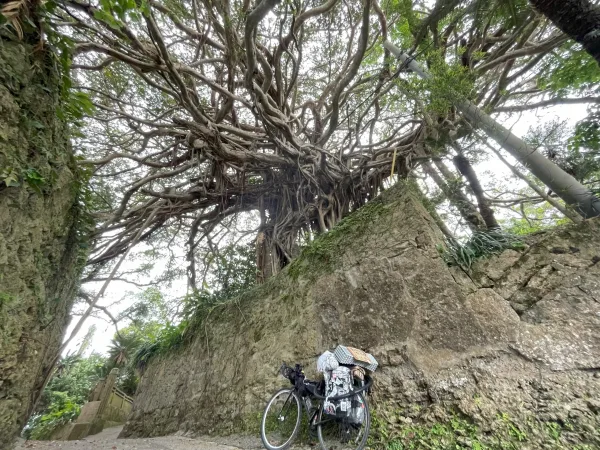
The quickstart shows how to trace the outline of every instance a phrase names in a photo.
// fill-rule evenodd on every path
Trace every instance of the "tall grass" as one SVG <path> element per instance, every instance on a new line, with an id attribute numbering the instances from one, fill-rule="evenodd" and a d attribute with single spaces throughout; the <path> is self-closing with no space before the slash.
<path id="1" fill-rule="evenodd" d="M 447 264 L 451 266 L 458 266 L 466 271 L 470 271 L 473 265 L 477 260 L 494 255 L 502 253 L 505 249 L 518 249 L 523 248 L 523 242 L 516 236 L 498 229 L 493 230 L 475 231 L 466 241 L 462 241 L 455 239 L 446 239 L 446 248 L 439 247 L 442 257 Z"/>

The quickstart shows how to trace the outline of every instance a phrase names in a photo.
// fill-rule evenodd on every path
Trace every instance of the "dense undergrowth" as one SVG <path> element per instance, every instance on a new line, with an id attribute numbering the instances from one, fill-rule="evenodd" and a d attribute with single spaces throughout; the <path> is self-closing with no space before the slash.
<path id="1" fill-rule="evenodd" d="M 102 377 L 106 376 L 108 370 L 106 358 L 96 354 L 92 354 L 88 358 L 73 355 L 62 358 L 58 365 L 56 373 L 49 382 L 45 388 L 35 413 L 33 414 L 23 432 L 23 436 L 29 439 L 49 439 L 54 432 L 64 425 L 78 416 L 82 405 L 87 401 L 89 392 Z"/>

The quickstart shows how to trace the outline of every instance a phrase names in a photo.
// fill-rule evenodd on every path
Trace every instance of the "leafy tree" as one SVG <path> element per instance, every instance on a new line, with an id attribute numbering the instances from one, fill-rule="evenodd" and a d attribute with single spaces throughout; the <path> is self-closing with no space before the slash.
<path id="1" fill-rule="evenodd" d="M 89 393 L 99 380 L 107 374 L 105 358 L 97 354 L 93 354 L 88 357 L 81 357 L 77 355 L 69 355 L 61 358 L 54 375 L 46 385 L 35 413 L 31 417 L 24 431 L 24 437 L 31 439 L 48 439 L 54 431 L 78 416 L 81 406 L 87 401 Z"/>
<path id="2" fill-rule="evenodd" d="M 316 232 L 326 232 L 350 211 L 377 195 L 388 178 L 409 176 L 424 158 L 451 153 L 446 139 L 454 133 L 470 134 L 447 94 L 457 92 L 492 113 L 564 102 L 585 102 L 591 99 L 556 94 L 549 84 L 531 90 L 537 79 L 551 77 L 554 51 L 566 60 L 577 51 L 533 12 L 526 1 L 496 1 L 491 4 L 475 1 L 438 2 L 433 9 L 418 8 L 407 2 L 318 3 L 306 0 L 293 7 L 287 2 L 263 2 L 259 8 L 227 3 L 215 9 L 209 1 L 204 9 L 189 1 L 137 3 L 116 0 L 88 4 L 74 0 L 61 3 L 50 19 L 74 25 L 64 34 L 75 40 L 75 67 L 81 88 L 90 95 L 97 112 L 88 122 L 89 133 L 78 141 L 86 159 L 108 191 L 91 266 L 101 265 L 124 252 L 141 226 L 150 218 L 143 236 L 146 242 L 182 242 L 186 246 L 190 289 L 203 290 L 196 282 L 204 269 L 201 259 L 212 250 L 207 242 L 239 215 L 254 211 L 260 219 L 261 262 L 275 273 L 297 254 L 299 242 Z M 435 73 L 435 82 L 417 83 L 380 45 L 385 38 L 403 43 Z M 473 174 L 467 170 L 469 186 L 477 191 L 476 201 L 491 227 L 497 222 Z"/>
<path id="3" fill-rule="evenodd" d="M 534 217 L 547 224 L 560 222 L 562 213 L 574 221 L 581 220 L 530 174 L 527 167 L 511 161 L 514 177 L 497 183 L 488 183 L 476 164 L 490 156 L 489 142 L 456 111 L 456 100 L 465 99 L 490 114 L 513 120 L 519 114 L 561 104 L 598 104 L 598 70 L 593 59 L 523 1 L 441 0 L 432 5 L 403 1 L 382 2 L 302 1 L 221 2 L 177 0 L 151 2 L 123 0 L 66 0 L 44 4 L 44 16 L 50 35 L 71 65 L 76 86 L 69 91 L 82 105 L 81 132 L 75 140 L 80 164 L 89 170 L 95 220 L 94 243 L 84 282 L 118 279 L 148 288 L 131 307 L 110 319 L 129 326 L 114 337 L 110 360 L 124 369 L 147 345 L 169 348 L 180 344 L 191 319 L 282 269 L 316 233 L 326 233 L 346 215 L 365 204 L 396 180 L 421 177 L 423 186 L 437 184 L 431 204 L 449 206 L 440 216 L 453 224 L 469 224 L 472 231 L 502 225 L 518 230 L 506 217 L 518 215 L 520 230 L 536 229 Z M 598 136 L 594 113 L 558 142 L 543 141 L 539 149 L 585 185 L 595 186 Z M 435 77 L 419 81 L 381 45 L 386 40 L 401 45 Z M 187 276 L 189 292 L 185 299 L 165 302 L 160 283 Z M 112 272 L 116 260 L 140 240 L 146 249 L 135 254 L 141 270 Z M 139 282 L 158 263 L 164 264 L 166 275 L 151 286 Z M 252 247 L 232 245 L 241 236 L 254 236 Z"/>
<path id="4" fill-rule="evenodd" d="M 506 232 L 516 235 L 525 235 L 544 230 L 554 226 L 566 223 L 568 220 L 561 216 L 547 203 L 522 203 L 519 207 L 513 206 L 515 216 L 502 220 L 503 227 Z"/>
<path id="5" fill-rule="evenodd" d="M 136 326 L 131 326 L 124 329 L 119 330 L 119 333 L 114 336 L 108 349 L 108 360 L 109 366 L 119 367 L 126 366 L 130 361 L 132 356 L 135 352 L 141 341 L 140 330 Z"/>
<path id="6" fill-rule="evenodd" d="M 213 268 L 203 282 L 203 290 L 216 301 L 230 299 L 244 292 L 254 285 L 256 281 L 257 271 L 255 257 L 255 249 L 253 245 L 234 245 L 232 244 L 225 247 L 211 256 Z"/>
<path id="7" fill-rule="evenodd" d="M 172 320 L 179 320 L 176 314 L 171 315 L 169 311 L 169 305 L 160 291 L 153 287 L 147 289 L 137 296 L 137 301 L 119 315 L 118 320 L 128 320 L 130 324 L 120 329 L 114 336 L 109 346 L 106 367 L 107 372 L 114 368 L 119 368 L 119 375 L 116 386 L 129 395 L 134 395 L 136 390 L 139 379 L 134 360 L 137 352 L 141 346 L 148 342 L 156 340 L 164 328 L 170 326 Z"/>
<path id="8" fill-rule="evenodd" d="M 235 298 L 255 285 L 257 276 L 254 247 L 247 245 L 242 245 L 230 244 L 210 255 L 209 267 L 202 283 L 204 289 L 194 291 L 186 296 L 183 300 L 183 307 L 174 322 L 168 321 L 159 325 L 160 322 L 149 322 L 139 331 L 145 335 L 134 355 L 131 367 L 142 373 L 149 360 L 158 354 L 172 351 L 183 343 L 190 329 L 203 320 L 212 308 Z"/>
<path id="9" fill-rule="evenodd" d="M 248 245 L 229 245 L 209 256 L 211 270 L 208 271 L 202 283 L 203 288 L 193 292 L 184 299 L 184 308 L 182 312 L 183 317 L 188 320 L 200 312 L 217 304 L 234 298 L 249 289 L 257 282 L 257 270 L 255 256 L 255 249 Z"/>
<path id="10" fill-rule="evenodd" d="M 23 433 L 23 436 L 28 439 L 39 440 L 50 439 L 53 433 L 63 426 L 76 418 L 79 414 L 81 410 L 81 404 L 77 403 L 74 397 L 63 391 L 52 391 L 47 394 L 48 407 L 41 414 L 32 416 Z"/>

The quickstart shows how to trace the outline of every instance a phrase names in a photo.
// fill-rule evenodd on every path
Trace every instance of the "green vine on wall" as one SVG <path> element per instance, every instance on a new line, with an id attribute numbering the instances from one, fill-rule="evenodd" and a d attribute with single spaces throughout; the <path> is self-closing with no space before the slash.
<path id="1" fill-rule="evenodd" d="M 32 6 L 28 3 L 12 6 L 8 4 L 0 10 L 0 39 L 9 42 L 20 42 L 29 54 L 32 61 L 31 72 L 26 75 L 16 73 L 8 75 L 7 86 L 14 93 L 17 103 L 21 102 L 19 95 L 27 77 L 34 78 L 37 85 L 52 102 L 56 117 L 68 126 L 67 138 L 79 137 L 85 115 L 93 115 L 94 106 L 90 97 L 86 93 L 74 90 L 70 72 L 74 42 L 70 38 L 45 25 L 55 11 L 58 3 L 51 0 Z M 27 159 L 12 152 L 3 153 L 3 166 L 0 170 L 0 188 L 25 187 L 38 195 L 44 195 L 51 192 L 57 177 L 55 162 L 61 159 L 53 153 L 55 132 L 53 124 L 45 122 L 44 117 L 37 117 L 37 111 L 33 111 L 25 105 L 21 105 L 19 127 L 36 150 Z M 77 172 L 74 163 L 70 166 Z"/>

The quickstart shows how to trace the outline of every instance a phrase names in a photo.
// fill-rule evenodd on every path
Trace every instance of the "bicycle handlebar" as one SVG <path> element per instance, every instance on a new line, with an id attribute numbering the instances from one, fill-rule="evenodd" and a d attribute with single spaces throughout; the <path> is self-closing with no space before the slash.
<path id="1" fill-rule="evenodd" d="M 296 364 L 294 369 L 284 362 L 278 372 L 298 388 L 299 384 L 304 386 L 310 393 L 314 397 L 321 400 L 326 399 L 326 397 L 319 394 L 315 391 L 316 386 L 310 383 L 318 384 L 309 380 L 305 380 L 302 365 Z M 371 387 L 373 381 L 371 377 L 365 374 L 365 385 L 347 394 L 333 397 L 329 397 L 329 400 L 335 401 L 351 397 L 367 390 Z"/>

